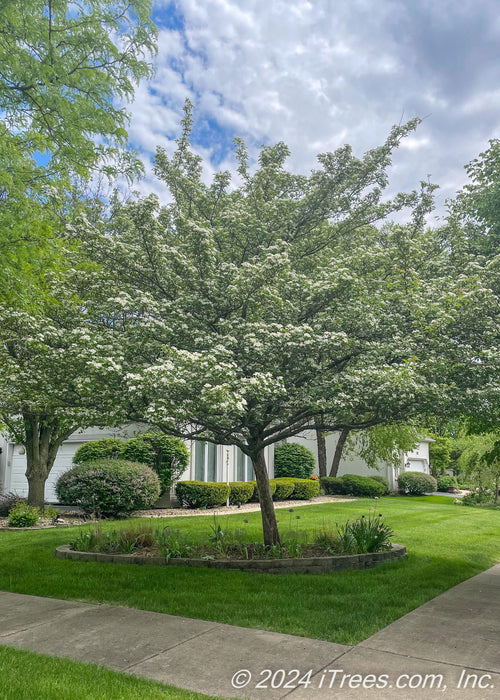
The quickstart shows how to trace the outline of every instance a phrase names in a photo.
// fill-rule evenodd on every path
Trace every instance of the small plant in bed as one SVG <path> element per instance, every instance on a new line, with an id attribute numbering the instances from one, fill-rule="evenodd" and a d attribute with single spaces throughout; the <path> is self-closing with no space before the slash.
<path id="1" fill-rule="evenodd" d="M 300 516 L 290 509 L 288 529 L 281 534 L 281 543 L 270 547 L 250 539 L 244 528 L 230 529 L 215 516 L 208 532 L 204 535 L 196 537 L 179 529 L 152 523 L 132 523 L 127 526 L 105 530 L 100 523 L 81 530 L 70 543 L 70 548 L 76 551 L 118 554 L 136 554 L 166 557 L 167 561 L 174 558 L 213 559 L 272 559 L 326 556 L 342 554 L 355 554 L 372 553 L 390 549 L 393 530 L 383 522 L 381 514 L 370 514 L 342 524 L 325 522 L 320 529 L 309 532 L 300 529 Z"/>

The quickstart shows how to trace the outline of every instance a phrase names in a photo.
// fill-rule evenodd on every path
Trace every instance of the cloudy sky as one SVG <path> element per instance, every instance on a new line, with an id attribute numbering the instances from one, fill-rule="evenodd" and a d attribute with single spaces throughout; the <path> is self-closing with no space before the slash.
<path id="1" fill-rule="evenodd" d="M 463 166 L 487 147 L 488 139 L 500 136 L 500 14 L 496 0 L 175 0 L 154 0 L 154 17 L 160 31 L 156 78 L 139 86 L 131 111 L 130 138 L 148 164 L 158 144 L 171 153 L 186 96 L 196 105 L 194 141 L 205 161 L 207 174 L 214 168 L 234 169 L 232 138 L 243 136 L 254 158 L 260 145 L 285 141 L 291 149 L 290 167 L 305 173 L 315 166 L 315 156 L 350 142 L 357 156 L 382 143 L 392 125 L 419 115 L 424 120 L 415 134 L 399 148 L 391 174 L 391 190 L 412 189 L 428 178 L 440 186 L 436 196 L 436 215 L 444 214 L 444 204 L 467 180 Z M 162 191 L 151 175 L 139 189 Z"/>

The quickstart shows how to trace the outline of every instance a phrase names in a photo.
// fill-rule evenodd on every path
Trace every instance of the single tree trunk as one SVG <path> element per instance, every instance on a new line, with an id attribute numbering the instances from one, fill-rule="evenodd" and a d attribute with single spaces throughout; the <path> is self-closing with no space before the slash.
<path id="1" fill-rule="evenodd" d="M 39 507 L 43 509 L 45 500 L 45 486 L 48 474 L 45 476 L 37 471 L 33 471 L 28 477 L 28 472 L 26 473 L 29 487 L 28 494 L 28 504 Z"/>
<path id="2" fill-rule="evenodd" d="M 316 433 L 317 448 L 318 460 L 318 469 L 320 477 L 326 477 L 327 473 L 327 464 L 326 445 L 326 441 L 324 433 L 316 427 L 315 431 Z M 315 424 L 317 425 L 319 420 L 315 416 Z"/>
<path id="3" fill-rule="evenodd" d="M 499 481 L 500 477 L 496 475 L 495 480 L 495 497 L 494 501 L 495 505 L 497 505 L 499 500 Z"/>
<path id="4" fill-rule="evenodd" d="M 337 475 L 340 462 L 342 455 L 343 449 L 347 438 L 349 434 L 350 430 L 346 428 L 341 431 L 338 440 L 335 451 L 330 470 L 329 477 L 336 477 Z"/>
<path id="5" fill-rule="evenodd" d="M 277 523 L 266 464 L 265 460 L 264 451 L 260 450 L 256 454 L 252 455 L 252 463 L 255 474 L 258 489 L 262 521 L 264 544 L 269 545 L 280 544 L 280 540 Z"/>

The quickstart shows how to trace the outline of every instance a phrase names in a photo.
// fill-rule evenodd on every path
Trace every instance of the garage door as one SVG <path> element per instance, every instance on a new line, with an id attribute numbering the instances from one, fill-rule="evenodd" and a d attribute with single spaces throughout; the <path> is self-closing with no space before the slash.
<path id="1" fill-rule="evenodd" d="M 84 442 L 66 442 L 60 448 L 56 460 L 47 480 L 45 491 L 45 499 L 49 502 L 57 502 L 55 490 L 55 484 L 60 474 L 68 470 L 72 465 L 72 459 L 77 449 Z M 20 454 L 20 448 L 16 445 L 12 459 L 12 463 L 9 483 L 6 490 L 12 491 L 22 496 L 28 496 L 28 484 L 25 476 L 26 468 L 26 458 L 25 454 Z"/>

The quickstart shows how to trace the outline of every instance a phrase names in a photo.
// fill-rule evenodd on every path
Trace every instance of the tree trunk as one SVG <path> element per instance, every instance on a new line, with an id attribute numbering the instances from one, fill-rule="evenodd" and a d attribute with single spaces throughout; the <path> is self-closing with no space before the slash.
<path id="1" fill-rule="evenodd" d="M 349 434 L 350 430 L 346 428 L 341 431 L 338 440 L 333 458 L 329 475 L 331 477 L 336 477 L 337 475 L 340 462 L 344 446 L 347 438 Z"/>
<path id="2" fill-rule="evenodd" d="M 63 430 L 57 420 L 47 418 L 44 414 L 34 414 L 27 412 L 23 414 L 25 429 L 25 441 L 27 468 L 25 473 L 28 483 L 28 504 L 44 509 L 45 499 L 45 484 L 52 468 L 59 448 L 62 443 L 76 428 Z"/>
<path id="3" fill-rule="evenodd" d="M 326 477 L 327 473 L 327 466 L 326 443 L 325 434 L 317 428 L 315 429 L 316 435 L 317 446 L 318 462 L 318 469 L 320 477 Z M 316 425 L 318 424 L 318 420 L 316 416 L 314 420 Z"/>
<path id="4" fill-rule="evenodd" d="M 495 497 L 494 501 L 495 505 L 498 505 L 499 497 L 499 481 L 500 477 L 496 475 L 495 480 Z"/>
<path id="5" fill-rule="evenodd" d="M 31 472 L 28 477 L 28 470 L 26 473 L 29 488 L 28 493 L 28 504 L 39 507 L 43 509 L 45 500 L 45 486 L 48 475 L 37 470 Z"/>
<path id="6" fill-rule="evenodd" d="M 262 521 L 264 544 L 269 546 L 280 543 L 280 539 L 278 529 L 267 469 L 264 453 L 262 449 L 251 456 L 258 489 Z"/>

